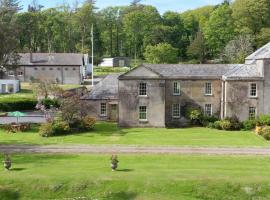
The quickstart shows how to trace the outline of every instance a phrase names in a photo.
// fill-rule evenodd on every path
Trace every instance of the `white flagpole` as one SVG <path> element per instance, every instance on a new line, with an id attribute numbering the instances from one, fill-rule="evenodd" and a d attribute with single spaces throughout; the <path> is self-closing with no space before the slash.
<path id="1" fill-rule="evenodd" d="M 94 38 L 93 27 L 93 23 L 92 25 L 91 33 L 92 47 L 92 88 L 94 85 Z"/>

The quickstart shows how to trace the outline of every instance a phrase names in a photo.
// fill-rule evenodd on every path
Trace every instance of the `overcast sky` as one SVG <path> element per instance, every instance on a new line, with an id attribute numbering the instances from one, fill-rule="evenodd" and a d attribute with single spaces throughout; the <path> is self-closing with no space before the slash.
<path id="1" fill-rule="evenodd" d="M 192 9 L 206 5 L 214 5 L 219 3 L 223 1 L 224 0 L 142 0 L 142 3 L 152 5 L 158 8 L 158 10 L 162 13 L 169 10 L 171 11 L 175 11 L 180 12 L 190 9 Z M 101 9 L 105 7 L 111 6 L 124 5 L 129 5 L 132 0 L 97 0 L 97 7 Z M 71 3 L 69 4 L 73 5 L 75 0 L 37 0 L 39 4 L 40 4 L 46 7 L 46 8 L 50 7 L 54 7 L 63 3 L 64 2 Z M 34 0 L 21 0 L 21 5 L 23 5 L 24 9 L 27 9 L 28 5 Z M 83 2 L 83 0 L 78 0 L 79 2 Z"/>

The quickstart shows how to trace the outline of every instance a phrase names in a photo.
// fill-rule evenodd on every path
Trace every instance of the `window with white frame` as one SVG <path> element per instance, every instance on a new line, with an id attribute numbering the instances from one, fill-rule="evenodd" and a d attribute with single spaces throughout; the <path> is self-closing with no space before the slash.
<path id="1" fill-rule="evenodd" d="M 107 104 L 105 103 L 101 103 L 100 106 L 100 115 L 103 116 L 107 116 Z"/>
<path id="2" fill-rule="evenodd" d="M 255 83 L 250 83 L 250 97 L 257 97 L 257 84 Z"/>
<path id="3" fill-rule="evenodd" d="M 256 107 L 249 107 L 249 120 L 254 120 L 256 117 Z"/>
<path id="4" fill-rule="evenodd" d="M 174 83 L 173 81 L 173 95 L 180 95 L 181 87 L 180 86 L 180 82 L 179 81 L 175 81 Z"/>
<path id="5" fill-rule="evenodd" d="M 204 114 L 207 116 L 212 116 L 212 104 L 205 104 Z"/>
<path id="6" fill-rule="evenodd" d="M 181 109 L 180 108 L 180 104 L 173 104 L 172 107 L 172 117 L 175 118 L 180 118 L 180 117 L 181 113 L 180 115 Z"/>
<path id="7" fill-rule="evenodd" d="M 147 107 L 145 106 L 140 106 L 139 109 L 139 120 L 146 121 L 147 119 Z"/>
<path id="8" fill-rule="evenodd" d="M 142 82 L 139 84 L 139 95 L 142 96 L 146 96 L 147 94 L 147 84 Z"/>
<path id="9" fill-rule="evenodd" d="M 212 95 L 212 83 L 211 82 L 207 82 L 206 84 L 205 82 L 205 95 Z"/>

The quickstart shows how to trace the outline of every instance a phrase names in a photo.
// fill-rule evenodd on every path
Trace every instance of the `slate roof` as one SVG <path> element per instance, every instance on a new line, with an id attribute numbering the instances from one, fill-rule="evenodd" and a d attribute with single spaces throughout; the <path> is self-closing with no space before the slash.
<path id="1" fill-rule="evenodd" d="M 118 98 L 118 77 L 122 74 L 111 74 L 109 75 L 108 75 L 96 85 L 94 87 L 90 92 L 81 98 L 83 100 L 117 100 Z"/>
<path id="2" fill-rule="evenodd" d="M 66 53 L 32 53 L 32 60 L 31 58 L 31 54 L 29 53 L 26 53 L 22 54 L 18 54 L 22 57 L 21 58 L 19 61 L 19 65 L 24 66 L 71 66 L 80 66 L 84 65 L 83 60 L 84 54 Z"/>
<path id="3" fill-rule="evenodd" d="M 260 72 L 257 66 L 255 65 L 240 64 L 234 69 L 223 75 L 223 79 L 226 80 L 232 80 L 249 79 L 262 79 L 263 77 L 263 76 Z"/>
<path id="4" fill-rule="evenodd" d="M 192 77 L 196 78 L 210 77 L 215 78 L 219 78 L 223 75 L 229 71 L 234 69 L 237 66 L 233 65 L 213 64 L 144 64 L 145 67 L 150 68 L 150 69 L 164 77 L 171 78 L 183 78 L 187 77 L 188 78 Z"/>
<path id="5" fill-rule="evenodd" d="M 270 59 L 270 41 L 269 43 L 259 49 L 252 54 L 250 55 L 246 58 L 246 63 L 249 64 L 255 63 L 253 62 L 257 59 Z"/>

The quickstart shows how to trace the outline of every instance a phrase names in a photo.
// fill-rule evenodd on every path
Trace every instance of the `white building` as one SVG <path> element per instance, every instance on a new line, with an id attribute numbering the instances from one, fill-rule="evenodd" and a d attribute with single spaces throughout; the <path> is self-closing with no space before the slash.
<path id="1" fill-rule="evenodd" d="M 20 81 L 18 80 L 12 80 L 0 79 L 0 94 L 11 93 L 16 93 L 20 91 Z"/>

